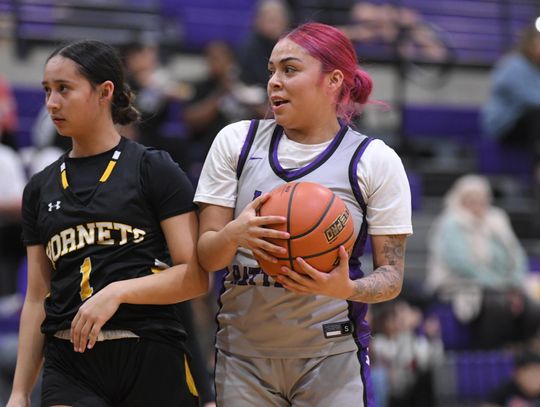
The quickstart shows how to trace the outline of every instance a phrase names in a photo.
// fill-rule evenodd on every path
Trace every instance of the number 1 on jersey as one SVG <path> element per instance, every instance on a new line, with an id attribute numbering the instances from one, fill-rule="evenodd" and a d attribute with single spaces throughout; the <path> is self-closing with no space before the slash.
<path id="1" fill-rule="evenodd" d="M 90 274 L 92 270 L 92 266 L 91 262 L 90 257 L 84 259 L 83 263 L 80 268 L 80 272 L 82 275 L 80 286 L 81 287 L 80 294 L 81 300 L 83 301 L 89 297 L 93 294 L 93 289 L 90 285 Z"/>

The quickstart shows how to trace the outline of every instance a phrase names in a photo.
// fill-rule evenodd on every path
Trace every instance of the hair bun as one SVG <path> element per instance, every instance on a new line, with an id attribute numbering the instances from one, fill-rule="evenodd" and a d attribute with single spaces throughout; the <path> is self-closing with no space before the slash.
<path id="1" fill-rule="evenodd" d="M 368 73 L 359 68 L 356 71 L 354 78 L 354 86 L 351 90 L 351 97 L 352 101 L 361 104 L 365 104 L 368 100 L 373 88 L 373 83 L 371 78 Z"/>

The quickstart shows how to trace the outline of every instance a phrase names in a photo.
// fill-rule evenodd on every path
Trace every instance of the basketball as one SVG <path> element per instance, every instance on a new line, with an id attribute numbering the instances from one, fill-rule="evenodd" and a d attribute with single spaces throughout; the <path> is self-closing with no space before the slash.
<path id="1" fill-rule="evenodd" d="M 342 244 L 350 255 L 355 239 L 353 220 L 344 202 L 329 189 L 319 184 L 311 182 L 292 182 L 283 185 L 271 191 L 269 199 L 259 208 L 258 215 L 263 216 L 283 216 L 287 218 L 287 223 L 266 226 L 282 231 L 287 231 L 290 235 L 290 239 L 267 239 L 273 243 L 285 248 L 288 252 L 282 257 L 278 257 L 278 263 L 272 263 L 256 257 L 263 271 L 270 275 L 276 275 L 282 266 L 286 266 L 300 273 L 300 268 L 295 259 L 301 257 L 314 268 L 323 272 L 329 272 L 339 264 L 339 248 Z"/>

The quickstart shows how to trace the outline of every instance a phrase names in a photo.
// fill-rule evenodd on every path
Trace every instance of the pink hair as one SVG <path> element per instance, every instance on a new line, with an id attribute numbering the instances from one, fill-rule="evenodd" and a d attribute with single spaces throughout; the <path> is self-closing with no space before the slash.
<path id="1" fill-rule="evenodd" d="M 321 23 L 310 22 L 301 25 L 282 37 L 289 39 L 307 50 L 310 55 L 321 62 L 323 74 L 338 69 L 344 74 L 342 89 L 337 101 L 337 115 L 349 122 L 355 116 L 359 115 L 363 107 L 367 102 L 373 87 L 372 79 L 368 73 L 358 67 L 358 58 L 355 50 L 351 42 L 343 32 L 334 27 Z"/>

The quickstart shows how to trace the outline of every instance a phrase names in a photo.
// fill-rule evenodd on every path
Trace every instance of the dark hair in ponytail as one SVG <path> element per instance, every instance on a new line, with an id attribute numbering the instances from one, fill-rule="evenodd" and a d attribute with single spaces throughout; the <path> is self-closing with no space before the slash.
<path id="1" fill-rule="evenodd" d="M 111 113 L 114 124 L 125 125 L 139 120 L 140 114 L 133 105 L 134 95 L 125 81 L 122 63 L 115 49 L 106 43 L 94 40 L 81 40 L 64 45 L 58 48 L 49 55 L 47 61 L 58 55 L 72 60 L 78 65 L 79 71 L 93 86 L 98 85 L 108 80 L 114 84 L 114 90 L 111 107 Z"/>

